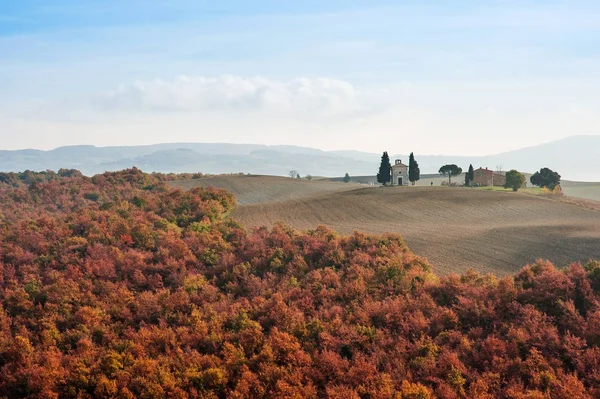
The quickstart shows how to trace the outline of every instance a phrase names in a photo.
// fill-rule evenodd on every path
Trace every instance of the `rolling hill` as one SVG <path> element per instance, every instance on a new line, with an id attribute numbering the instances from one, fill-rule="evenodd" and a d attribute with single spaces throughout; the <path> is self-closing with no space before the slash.
<path id="1" fill-rule="evenodd" d="M 324 195 L 357 189 L 363 186 L 356 184 L 335 183 L 325 180 L 308 181 L 303 179 L 296 179 L 273 176 L 237 175 L 239 176 L 216 176 L 193 180 L 182 180 L 170 182 L 172 186 L 186 190 L 197 186 L 221 188 L 234 193 L 239 204 L 244 205 L 292 200 L 303 198 L 313 198 Z"/>
<path id="2" fill-rule="evenodd" d="M 563 266 L 576 261 L 600 257 L 600 212 L 579 206 L 566 199 L 539 197 L 521 193 L 495 192 L 474 189 L 431 187 L 390 187 L 386 188 L 345 185 L 337 182 L 313 181 L 296 182 L 291 179 L 268 176 L 224 176 L 218 178 L 173 182 L 177 187 L 190 188 L 197 185 L 213 185 L 230 190 L 239 198 L 240 204 L 232 216 L 247 226 L 271 225 L 282 222 L 299 229 L 311 229 L 319 225 L 327 225 L 344 234 L 357 230 L 372 233 L 396 232 L 401 234 L 416 254 L 428 258 L 438 273 L 463 272 L 470 268 L 483 272 L 491 272 L 502 275 L 513 273 L 526 264 L 543 257 Z"/>
<path id="3" fill-rule="evenodd" d="M 592 399 L 600 397 L 598 366 L 600 347 L 600 262 L 594 261 L 559 269 L 547 261 L 537 261 L 504 278 L 468 271 L 462 275 L 440 276 L 437 267 L 413 252 L 398 234 L 340 234 L 324 226 L 304 232 L 284 227 L 249 229 L 228 219 L 236 206 L 234 195 L 223 190 L 198 188 L 185 192 L 165 186 L 170 176 L 151 175 L 132 169 L 88 178 L 79 174 L 29 173 L 0 182 L 0 398 L 164 398 L 395 399 L 520 398 Z M 237 217 L 262 206 L 256 217 L 289 213 L 293 224 L 312 224 L 316 216 L 332 222 L 360 223 L 387 218 L 401 229 L 419 225 L 431 242 L 423 251 L 442 241 L 452 267 L 461 261 L 448 245 L 467 247 L 479 262 L 483 251 L 492 260 L 514 250 L 519 255 L 544 249 L 553 255 L 551 246 L 571 245 L 577 256 L 594 253 L 594 245 L 585 246 L 590 237 L 594 215 L 561 202 L 547 202 L 545 209 L 555 218 L 542 217 L 543 204 L 531 197 L 466 189 L 420 188 L 356 188 L 339 191 L 340 183 L 323 182 L 309 183 L 289 179 L 232 176 L 194 181 L 237 188 L 247 204 L 239 207 Z M 485 228 L 491 218 L 504 220 L 515 242 L 500 241 L 507 236 Z M 554 232 L 543 224 L 570 217 L 576 223 Z M 263 196 L 250 195 L 269 186 L 279 188 Z M 311 206 L 328 213 L 307 213 Z M 536 229 L 518 237 L 522 228 Z M 463 229 L 470 226 L 474 229 L 469 237 Z M 326 189 L 315 196 L 315 187 Z"/>
<path id="4" fill-rule="evenodd" d="M 135 166 L 146 171 L 164 172 L 241 173 L 263 174 L 284 176 L 292 169 L 299 171 L 303 176 L 307 174 L 332 177 L 348 173 L 352 176 L 372 175 L 377 169 L 381 154 L 352 151 L 323 151 L 312 148 L 292 146 L 270 146 L 249 144 L 190 143 L 170 143 L 144 146 L 116 147 L 72 146 L 59 148 L 49 151 L 32 150 L 0 151 L 0 171 L 55 170 L 62 168 L 75 168 L 87 175 L 118 170 Z M 600 158 L 597 153 L 600 146 L 600 136 L 574 136 L 558 141 L 490 156 L 453 156 L 416 154 L 422 173 L 436 173 L 440 166 L 447 163 L 455 163 L 466 168 L 470 164 L 493 168 L 500 165 L 505 169 L 516 169 L 526 172 L 532 172 L 545 165 L 560 172 L 563 178 L 571 180 L 600 181 Z M 408 154 L 396 154 L 390 158 L 408 159 Z"/>

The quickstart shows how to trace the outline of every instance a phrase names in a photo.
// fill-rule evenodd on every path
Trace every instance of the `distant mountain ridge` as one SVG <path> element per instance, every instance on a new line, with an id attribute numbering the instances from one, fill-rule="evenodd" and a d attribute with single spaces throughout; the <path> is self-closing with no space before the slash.
<path id="1" fill-rule="evenodd" d="M 96 147 L 91 145 L 61 147 L 48 151 L 27 149 L 21 150 L 0 150 L 0 171 L 47 170 L 57 170 L 61 168 L 77 168 L 87 175 L 118 170 L 135 166 L 145 171 L 168 172 L 237 173 L 286 175 L 292 168 L 304 176 L 308 174 L 322 176 L 371 175 L 377 172 L 381 154 L 356 151 L 327 151 L 306 147 L 282 145 L 271 146 L 255 144 L 207 143 L 166 143 L 153 145 Z M 552 142 L 489 156 L 473 156 L 415 155 L 423 173 L 436 173 L 441 165 L 454 162 L 465 169 L 470 163 L 476 168 L 481 166 L 494 169 L 500 165 L 504 170 L 515 169 L 525 172 L 533 172 L 544 166 L 557 170 L 565 179 L 587 181 L 600 181 L 600 136 L 575 136 Z M 408 154 L 392 155 L 392 159 L 408 160 Z"/>

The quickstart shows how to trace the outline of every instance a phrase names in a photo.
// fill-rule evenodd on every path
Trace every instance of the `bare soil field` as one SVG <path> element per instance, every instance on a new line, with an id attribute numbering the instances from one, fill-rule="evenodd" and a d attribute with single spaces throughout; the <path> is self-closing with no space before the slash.
<path id="1" fill-rule="evenodd" d="M 328 180 L 314 180 L 298 179 L 275 176 L 243 175 L 223 175 L 191 180 L 171 181 L 171 185 L 185 190 L 200 186 L 222 188 L 234 193 L 240 205 L 287 200 L 324 195 L 330 193 L 353 190 L 364 186 L 356 183 L 332 182 Z"/>
<path id="2" fill-rule="evenodd" d="M 578 184 L 561 184 L 562 189 L 564 194 L 568 196 L 588 199 L 593 200 L 600 201 L 600 183 L 580 183 Z"/>
<path id="3" fill-rule="evenodd" d="M 240 198 L 240 206 L 231 216 L 247 226 L 271 225 L 280 221 L 301 230 L 312 229 L 319 225 L 327 225 L 344 234 L 357 230 L 373 233 L 394 232 L 401 234 L 414 252 L 429 259 L 438 273 L 462 272 L 470 268 L 499 275 L 510 274 L 539 258 L 552 260 L 557 266 L 565 266 L 575 261 L 600 257 L 600 208 L 562 198 L 548 198 L 518 193 L 442 187 L 369 187 L 330 182 L 294 182 L 290 179 L 272 177 L 243 177 L 220 177 L 220 187 L 229 189 Z M 193 183 L 177 182 L 180 187 L 189 188 Z M 202 179 L 204 185 L 211 185 L 210 179 Z M 275 182 L 277 187 L 269 186 Z"/>

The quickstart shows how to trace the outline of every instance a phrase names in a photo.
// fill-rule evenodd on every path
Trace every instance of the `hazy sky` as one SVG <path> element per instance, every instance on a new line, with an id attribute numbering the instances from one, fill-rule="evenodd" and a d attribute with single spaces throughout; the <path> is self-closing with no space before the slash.
<path id="1" fill-rule="evenodd" d="M 495 153 L 578 134 L 600 134 L 600 4 L 597 0 L 501 1 L 463 0 L 410 1 L 308 0 L 297 1 L 105 0 L 0 0 L 0 136 L 2 149 L 33 148 L 48 149 L 67 144 L 126 145 L 181 141 L 292 144 L 328 149 L 354 149 L 374 152 L 481 155 Z"/>

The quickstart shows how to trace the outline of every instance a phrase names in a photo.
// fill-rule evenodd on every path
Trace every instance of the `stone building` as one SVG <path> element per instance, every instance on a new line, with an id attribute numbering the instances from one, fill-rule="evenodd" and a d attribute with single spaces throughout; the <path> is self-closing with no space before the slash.
<path id="1" fill-rule="evenodd" d="M 480 167 L 479 169 L 474 170 L 474 178 L 472 184 L 476 185 L 485 186 L 504 186 L 506 179 L 503 173 L 491 170 L 486 167 L 485 169 Z"/>
<path id="2" fill-rule="evenodd" d="M 396 159 L 394 165 L 392 165 L 392 174 L 391 185 L 408 185 L 409 181 L 408 172 L 408 166 L 402 163 L 400 159 Z"/>

